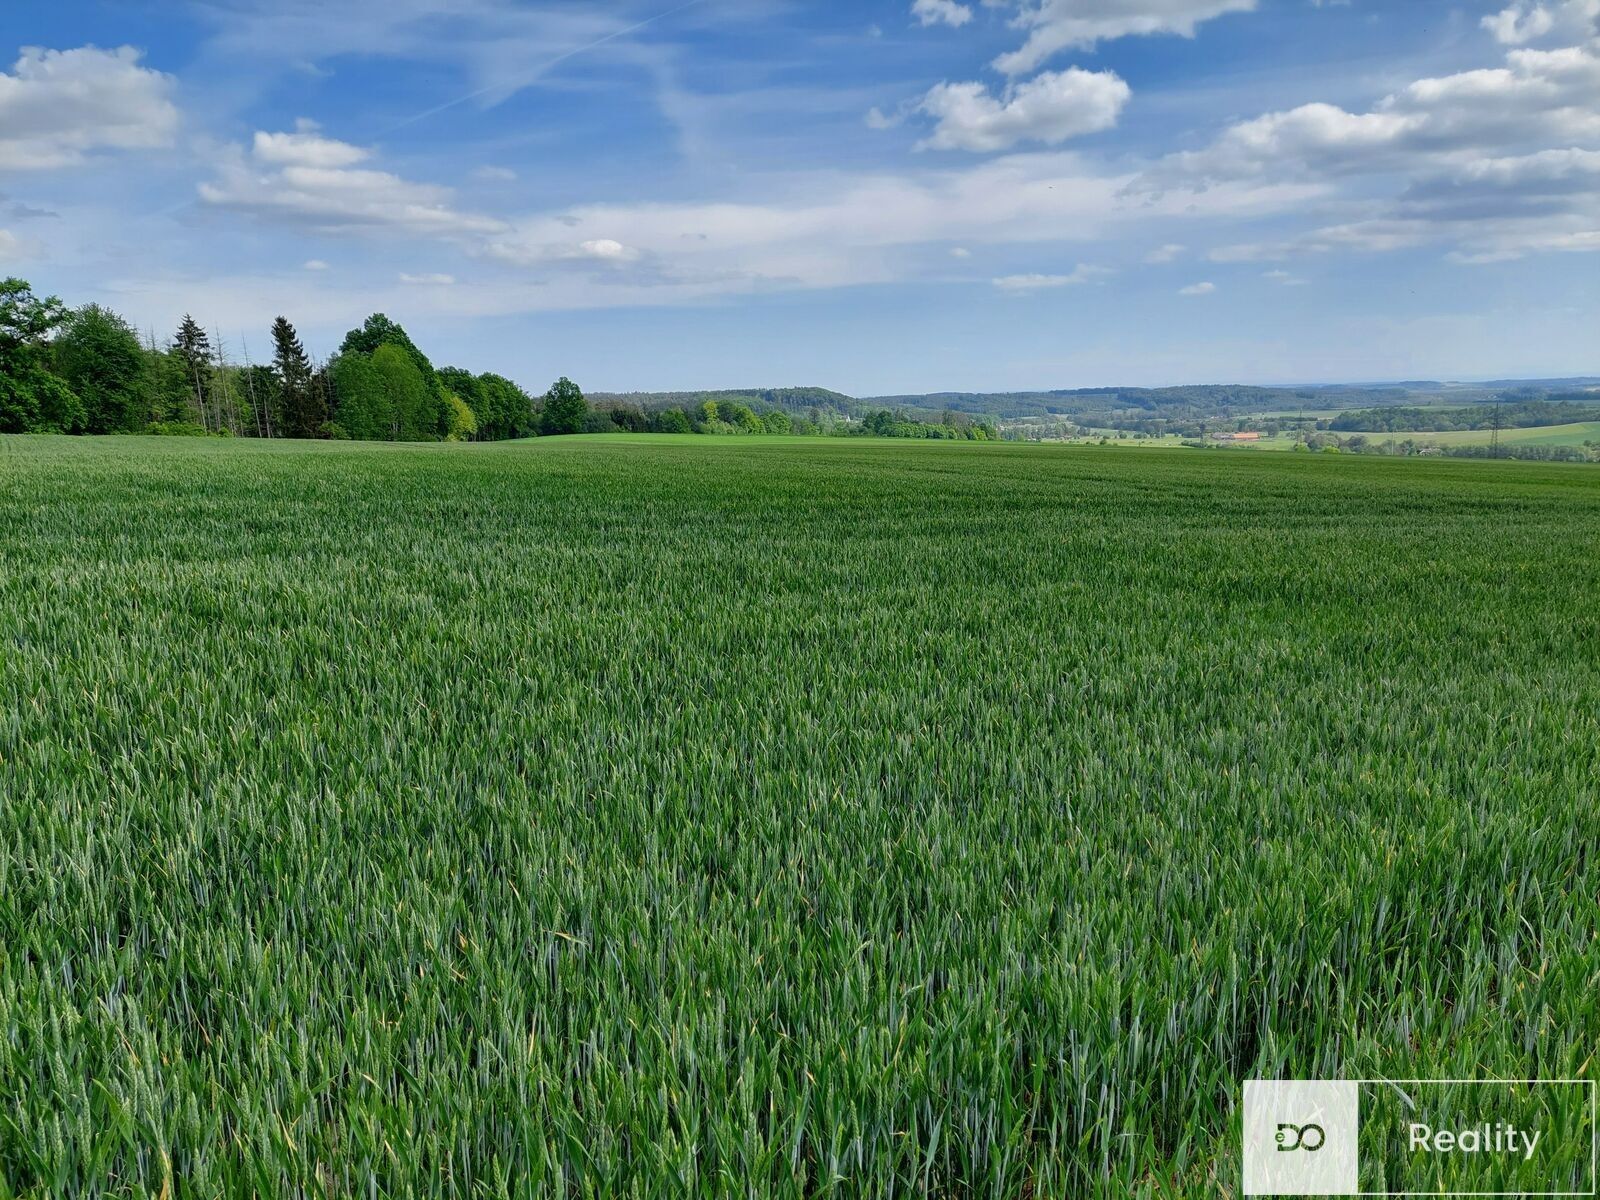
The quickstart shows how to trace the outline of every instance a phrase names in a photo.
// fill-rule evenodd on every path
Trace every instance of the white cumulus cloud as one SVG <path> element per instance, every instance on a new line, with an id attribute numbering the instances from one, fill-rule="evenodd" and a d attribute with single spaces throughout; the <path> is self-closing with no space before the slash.
<path id="1" fill-rule="evenodd" d="M 321 136 L 318 124 L 301 118 L 295 132 L 275 132 L 257 131 L 254 136 L 253 151 L 255 158 L 264 163 L 279 165 L 295 165 L 319 168 L 343 168 L 365 161 L 371 156 L 371 150 Z"/>
<path id="2" fill-rule="evenodd" d="M 1202 281 L 1191 284 L 1179 289 L 1179 294 L 1183 296 L 1203 296 L 1212 294 L 1217 290 L 1216 285 L 1209 281 Z"/>
<path id="3" fill-rule="evenodd" d="M 1335 174 L 1404 169 L 1512 148 L 1600 139 L 1600 52 L 1583 45 L 1550 50 L 1518 49 L 1508 53 L 1505 66 L 1419 80 L 1384 98 L 1368 112 L 1355 113 L 1327 103 L 1311 103 L 1233 125 L 1207 149 L 1172 156 L 1167 165 L 1174 176 L 1214 178 L 1289 171 Z"/>
<path id="4" fill-rule="evenodd" d="M 1056 145 L 1070 138 L 1113 128 L 1132 93 L 1127 83 L 1112 71 L 1091 72 L 1076 67 L 1061 72 L 1046 72 L 995 97 L 980 82 L 940 83 L 922 98 L 917 110 L 936 119 L 935 129 L 918 147 L 991 152 L 1004 150 L 1026 140 Z"/>
<path id="5" fill-rule="evenodd" d="M 79 164 L 95 151 L 153 149 L 171 145 L 180 119 L 171 97 L 174 83 L 169 76 L 141 65 L 142 52 L 130 47 L 108 50 L 89 46 L 63 51 L 26 47 L 8 74 L 0 71 L 0 170 L 48 169 Z"/>
<path id="6" fill-rule="evenodd" d="M 1210 255 L 1216 261 L 1247 261 L 1340 251 L 1381 252 L 1423 246 L 1432 242 L 1455 243 L 1450 255 L 1463 262 L 1496 261 L 1521 254 L 1594 249 L 1600 218 L 1600 41 L 1564 47 L 1511 49 L 1501 65 L 1416 80 L 1360 112 L 1315 102 L 1235 123 L 1203 149 L 1172 155 L 1146 173 L 1135 188 L 1153 196 L 1173 187 L 1203 190 L 1221 181 L 1295 179 L 1322 187 L 1348 210 L 1333 223 L 1274 242 L 1253 242 L 1219 248 Z"/>
<path id="7" fill-rule="evenodd" d="M 637 257 L 637 252 L 611 238 L 600 238 L 579 242 L 578 250 L 583 256 L 606 261 L 628 261 Z"/>

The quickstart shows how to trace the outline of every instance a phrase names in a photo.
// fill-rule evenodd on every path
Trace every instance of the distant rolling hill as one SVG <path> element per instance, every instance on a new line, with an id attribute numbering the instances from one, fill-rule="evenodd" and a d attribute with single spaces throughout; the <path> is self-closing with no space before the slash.
<path id="1" fill-rule="evenodd" d="M 1090 388 L 1006 392 L 948 392 L 858 397 L 821 387 L 745 388 L 591 394 L 590 398 L 599 408 L 632 405 L 651 411 L 677 407 L 687 411 L 710 401 L 737 401 L 761 410 L 780 409 L 795 414 L 830 414 L 853 419 L 880 408 L 926 417 L 950 411 L 1005 420 L 1060 417 L 1086 425 L 1111 426 L 1150 420 L 1203 420 L 1275 412 L 1388 408 L 1410 405 L 1486 403 L 1503 396 L 1521 400 L 1594 401 L 1600 375 L 1542 380 L 1499 380 L 1488 383 L 1453 383 L 1434 381 L 1270 387 L 1228 384 L 1208 384 L 1155 388 L 1113 386 Z"/>

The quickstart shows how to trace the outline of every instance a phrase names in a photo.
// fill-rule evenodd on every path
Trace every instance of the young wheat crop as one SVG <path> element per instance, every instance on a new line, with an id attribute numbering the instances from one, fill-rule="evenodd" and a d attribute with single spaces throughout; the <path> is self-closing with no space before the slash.
<path id="1" fill-rule="evenodd" d="M 1181 1196 L 1237 1193 L 1239 1088 L 1245 1077 L 1593 1077 L 1599 1045 L 1600 476 L 1582 468 L 1001 446 L 653 438 L 427 446 L 11 438 L 0 454 L 0 1196 Z"/>

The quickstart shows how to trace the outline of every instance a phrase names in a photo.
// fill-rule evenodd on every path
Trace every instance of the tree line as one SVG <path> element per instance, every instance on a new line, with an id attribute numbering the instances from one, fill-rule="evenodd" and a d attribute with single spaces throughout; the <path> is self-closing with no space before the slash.
<path id="1" fill-rule="evenodd" d="M 1328 453 L 1345 453 L 1400 457 L 1440 457 L 1486 459 L 1490 458 L 1542 462 L 1600 462 L 1600 442 L 1589 440 L 1580 445 L 1520 443 L 1445 445 L 1430 441 L 1425 436 L 1400 439 L 1360 433 L 1342 438 L 1331 432 L 1310 434 L 1295 450 Z"/>
<path id="2" fill-rule="evenodd" d="M 292 324 L 282 315 L 272 324 L 270 362 L 252 362 L 244 345 L 239 360 L 191 316 L 185 316 L 170 339 L 159 346 L 152 335 L 142 340 L 124 317 L 96 303 L 69 310 L 56 296 L 38 297 L 27 282 L 13 277 L 0 282 L 0 432 L 215 434 L 227 436 L 401 440 L 491 440 L 579 430 L 585 409 L 577 386 L 563 379 L 539 402 L 505 377 L 434 366 L 398 324 L 378 313 L 347 334 L 337 354 L 325 364 L 312 361 Z"/>
<path id="3" fill-rule="evenodd" d="M 1340 413 L 1328 426 L 1334 431 L 1380 433 L 1413 432 L 1476 431 L 1499 428 L 1533 428 L 1600 420 L 1600 407 L 1595 404 L 1593 395 L 1585 395 L 1588 404 L 1575 401 L 1528 400 L 1496 405 L 1479 405 L 1445 409 L 1428 409 L 1408 407 L 1352 410 Z"/>
<path id="4" fill-rule="evenodd" d="M 346 335 L 335 356 L 323 363 L 312 361 L 290 320 L 279 315 L 270 329 L 271 361 L 253 363 L 243 342 L 235 359 L 220 339 L 187 314 L 167 342 L 158 345 L 152 333 L 142 340 L 124 317 L 96 303 L 70 309 L 54 296 L 38 296 L 27 281 L 11 277 L 0 283 L 0 433 L 48 432 L 74 434 L 136 433 L 403 441 L 499 440 L 590 432 L 837 435 L 995 440 L 999 433 L 988 423 L 948 412 L 941 423 L 918 421 L 888 409 L 867 413 L 863 420 L 836 421 L 832 415 L 792 416 L 778 406 L 762 411 L 733 398 L 653 411 L 618 400 L 592 407 L 575 383 L 563 377 L 537 399 L 506 377 L 454 367 L 436 368 L 401 326 L 380 312 Z"/>
<path id="5" fill-rule="evenodd" d="M 947 412 L 939 422 L 920 421 L 887 409 L 867 411 L 861 420 L 842 419 L 832 410 L 813 407 L 808 414 L 792 414 L 777 406 L 761 411 L 739 400 L 706 400 L 697 405 L 669 407 L 651 410 L 637 404 L 611 400 L 597 405 L 585 420 L 585 432 L 609 432 L 788 435 L 799 436 L 855 436 L 986 441 L 999 440 L 999 433 L 990 422 L 974 420 L 965 414 Z"/>

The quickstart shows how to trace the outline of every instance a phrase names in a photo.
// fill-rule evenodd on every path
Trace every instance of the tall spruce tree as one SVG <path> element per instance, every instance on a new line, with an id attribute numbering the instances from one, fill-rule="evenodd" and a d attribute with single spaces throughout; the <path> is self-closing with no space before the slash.
<path id="1" fill-rule="evenodd" d="M 307 417 L 314 425 L 313 437 L 330 437 L 330 424 L 335 406 L 335 397 L 333 379 L 325 363 L 313 369 L 308 392 L 310 406 Z"/>
<path id="2" fill-rule="evenodd" d="M 182 366 L 186 391 L 193 403 L 193 413 L 184 416 L 198 416 L 199 422 L 207 428 L 211 428 L 208 410 L 208 400 L 212 390 L 212 348 L 207 334 L 191 315 L 185 313 L 173 344 L 173 352 Z"/>
<path id="3" fill-rule="evenodd" d="M 279 392 L 278 410 L 286 437 L 311 438 L 319 436 L 326 418 L 326 402 L 322 389 L 316 387 L 311 363 L 292 325 L 280 315 L 273 324 L 274 366 Z"/>

